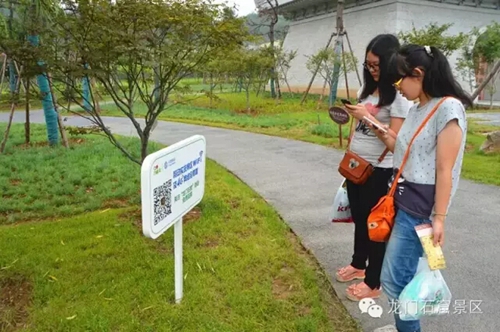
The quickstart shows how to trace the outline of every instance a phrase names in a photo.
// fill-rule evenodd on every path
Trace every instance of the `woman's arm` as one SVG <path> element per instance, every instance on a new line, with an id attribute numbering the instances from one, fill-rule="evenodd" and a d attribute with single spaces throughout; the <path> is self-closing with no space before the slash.
<path id="1" fill-rule="evenodd" d="M 368 121 L 367 124 L 372 130 L 375 134 L 387 147 L 391 152 L 394 152 L 394 148 L 396 140 L 397 135 L 405 119 L 403 118 L 391 117 L 390 124 L 388 127 L 383 125 L 374 117 L 370 115 L 369 118 L 376 123 L 387 130 L 387 134 L 373 127 Z"/>
<path id="2" fill-rule="evenodd" d="M 433 219 L 434 237 L 434 245 L 438 244 L 442 245 L 444 241 L 444 221 L 447 213 L 452 187 L 452 173 L 462 142 L 463 132 L 456 119 L 448 122 L 442 131 L 438 134 L 436 153 L 436 181 L 435 204 L 434 210 L 435 214 Z"/>

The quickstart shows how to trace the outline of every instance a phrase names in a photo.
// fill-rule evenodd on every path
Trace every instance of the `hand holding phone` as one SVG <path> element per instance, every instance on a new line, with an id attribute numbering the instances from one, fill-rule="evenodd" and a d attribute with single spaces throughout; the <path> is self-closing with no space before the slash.
<path id="1" fill-rule="evenodd" d="M 352 104 L 349 100 L 345 99 L 341 99 L 341 102 L 345 105 L 352 105 Z"/>
<path id="2" fill-rule="evenodd" d="M 388 132 L 386 129 L 380 126 L 375 122 L 371 120 L 371 119 L 366 116 L 364 116 L 363 119 L 368 122 L 376 129 L 384 133 L 385 134 L 389 133 Z"/>

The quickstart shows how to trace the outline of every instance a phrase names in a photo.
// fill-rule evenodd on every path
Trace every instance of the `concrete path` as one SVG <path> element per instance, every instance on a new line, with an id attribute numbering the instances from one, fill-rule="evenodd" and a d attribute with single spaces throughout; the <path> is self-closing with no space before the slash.
<path id="1" fill-rule="evenodd" d="M 492 112 L 490 113 L 468 113 L 467 116 L 469 118 L 477 119 L 476 120 L 479 124 L 495 126 L 500 126 L 500 113 Z"/>
<path id="2" fill-rule="evenodd" d="M 361 314 L 357 304 L 346 299 L 344 293 L 346 285 L 336 282 L 334 276 L 336 269 L 350 262 L 353 244 L 353 225 L 331 224 L 328 219 L 334 195 L 342 179 L 336 170 L 343 153 L 317 145 L 274 137 L 238 131 L 175 123 L 159 122 L 151 139 L 166 144 L 171 144 L 195 134 L 205 135 L 207 142 L 207 155 L 234 173 L 272 204 L 316 257 L 329 276 L 340 298 L 355 318 L 360 320 L 365 332 L 393 322 L 393 317 L 384 297 L 376 301 L 384 307 L 382 318 L 372 318 L 366 314 Z M 444 249 L 448 267 L 443 273 L 453 295 L 449 314 L 423 321 L 423 331 L 436 332 L 496 332 L 500 330 L 500 318 L 497 313 L 500 306 L 500 264 L 497 257 L 500 253 L 498 242 L 500 238 L 500 188 L 462 180 L 447 222 L 446 241 Z M 133 128 L 125 118 L 105 118 L 105 122 L 113 132 L 124 135 L 135 135 Z M 72 117 L 67 120 L 67 125 L 87 125 L 83 118 Z M 43 122 L 42 113 L 34 112 L 31 117 L 34 122 Z M 6 122 L 7 114 L 0 114 L 0 122 Z M 22 123 L 22 114 L 18 113 L 15 119 Z M 480 305 L 475 314 L 470 312 L 475 308 L 474 303 Z"/>

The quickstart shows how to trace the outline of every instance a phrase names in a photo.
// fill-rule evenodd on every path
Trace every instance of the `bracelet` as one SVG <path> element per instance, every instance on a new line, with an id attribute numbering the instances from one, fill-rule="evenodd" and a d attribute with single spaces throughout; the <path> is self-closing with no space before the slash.
<path id="1" fill-rule="evenodd" d="M 447 214 L 433 213 L 434 216 L 440 216 L 447 217 Z"/>

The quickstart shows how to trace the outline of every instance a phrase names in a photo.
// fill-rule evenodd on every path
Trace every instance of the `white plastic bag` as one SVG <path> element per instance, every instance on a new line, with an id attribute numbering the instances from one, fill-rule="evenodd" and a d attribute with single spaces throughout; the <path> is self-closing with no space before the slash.
<path id="1" fill-rule="evenodd" d="M 332 212 L 330 220 L 334 223 L 353 223 L 347 192 L 345 178 L 337 191 L 333 204 Z"/>
<path id="2" fill-rule="evenodd" d="M 418 269 L 416 274 L 410 283 L 403 290 L 399 297 L 399 313 L 400 319 L 405 321 L 410 320 L 417 320 L 424 316 L 435 316 L 449 313 L 449 308 L 452 296 L 450 291 L 440 271 L 441 270 L 431 270 L 428 263 L 427 258 L 420 258 Z"/>

